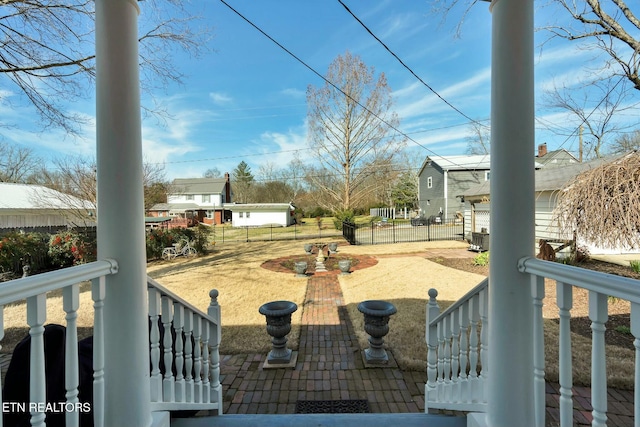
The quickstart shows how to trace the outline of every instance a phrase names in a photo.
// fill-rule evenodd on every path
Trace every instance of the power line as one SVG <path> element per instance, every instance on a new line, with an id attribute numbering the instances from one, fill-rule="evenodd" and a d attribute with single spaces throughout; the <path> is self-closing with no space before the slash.
<path id="1" fill-rule="evenodd" d="M 395 53 L 378 37 L 364 24 L 362 20 L 357 17 L 344 3 L 342 0 L 337 0 L 353 18 L 376 40 L 406 69 L 421 83 L 447 105 L 455 111 L 470 121 L 486 128 L 487 126 L 470 117 L 453 105 L 436 91 L 420 77 L 408 66 L 404 62 L 399 56 Z"/>
<path id="2" fill-rule="evenodd" d="M 354 102 L 363 109 L 395 132 L 433 155 L 440 156 L 432 150 L 416 141 L 400 130 L 379 116 L 348 94 L 343 90 L 325 77 L 284 46 L 251 21 L 230 5 L 224 0 L 219 0 L 223 4 L 238 16 L 283 50 L 301 64 L 329 85 Z M 473 122 L 477 122 L 462 113 L 461 114 Z"/>

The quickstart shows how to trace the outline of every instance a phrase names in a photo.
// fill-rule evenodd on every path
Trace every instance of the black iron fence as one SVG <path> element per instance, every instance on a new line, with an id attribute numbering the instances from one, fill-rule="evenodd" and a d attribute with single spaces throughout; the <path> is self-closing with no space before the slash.
<path id="1" fill-rule="evenodd" d="M 312 225 L 297 225 L 296 224 L 286 227 L 276 225 L 241 227 L 215 226 L 212 229 L 212 238 L 216 243 L 235 242 L 267 241 L 288 240 L 319 239 L 330 237 L 339 237 L 342 233 L 331 225 L 319 227 Z"/>
<path id="2" fill-rule="evenodd" d="M 347 223 L 343 223 L 343 236 L 350 244 L 355 245 L 385 244 L 405 242 L 433 241 L 442 240 L 464 240 L 465 233 L 463 220 L 451 218 L 447 220 L 443 219 L 439 221 L 420 221 L 400 220 L 376 221 L 369 223 L 359 225 Z"/>

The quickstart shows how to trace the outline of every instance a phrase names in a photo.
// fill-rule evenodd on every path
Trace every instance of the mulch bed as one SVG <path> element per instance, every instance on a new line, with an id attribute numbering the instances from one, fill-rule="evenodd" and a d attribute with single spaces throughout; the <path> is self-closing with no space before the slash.
<path id="1" fill-rule="evenodd" d="M 261 267 L 272 271 L 286 273 L 294 273 L 293 265 L 297 262 L 307 262 L 307 275 L 320 274 L 339 274 L 338 261 L 344 259 L 351 259 L 351 272 L 373 266 L 378 263 L 377 259 L 373 257 L 365 255 L 352 255 L 336 253 L 331 255 L 325 259 L 324 263 L 327 273 L 316 273 L 315 270 L 317 254 L 305 255 L 296 255 L 278 258 L 264 262 Z"/>

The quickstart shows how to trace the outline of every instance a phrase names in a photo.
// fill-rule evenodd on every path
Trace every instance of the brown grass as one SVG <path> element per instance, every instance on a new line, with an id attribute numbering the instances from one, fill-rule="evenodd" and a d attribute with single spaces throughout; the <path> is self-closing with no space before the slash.
<path id="1" fill-rule="evenodd" d="M 213 288 L 218 289 L 222 315 L 223 333 L 221 350 L 223 354 L 268 352 L 271 341 L 265 331 L 265 318 L 258 313 L 259 306 L 268 301 L 286 299 L 298 304 L 298 311 L 292 315 L 292 331 L 289 336 L 289 348 L 297 348 L 302 310 L 306 289 L 306 280 L 291 273 L 280 273 L 261 268 L 261 264 L 269 259 L 302 254 L 305 241 L 279 242 L 228 243 L 217 245 L 214 253 L 194 259 L 178 259 L 167 262 L 161 261 L 148 264 L 148 274 L 170 290 L 204 311 L 209 303 L 208 291 Z M 425 307 L 431 286 L 439 291 L 438 300 L 443 310 L 483 279 L 487 269 L 473 267 L 470 260 L 455 260 L 449 268 L 445 260 L 430 261 L 421 256 L 426 250 L 442 247 L 465 248 L 461 242 L 423 242 L 391 245 L 357 246 L 339 246 L 339 254 L 378 255 L 378 264 L 339 278 L 348 312 L 362 348 L 368 347 L 363 327 L 363 315 L 356 310 L 357 302 L 369 299 L 384 299 L 395 304 L 399 312 L 390 318 L 390 333 L 384 340 L 402 369 L 424 370 L 426 361 L 425 328 Z M 610 386 L 628 388 L 633 386 L 633 348 L 616 345 L 607 345 L 607 366 Z M 548 380 L 557 380 L 557 310 L 555 306 L 555 288 L 551 282 L 546 287 L 545 309 L 546 370 Z M 591 346 L 587 328 L 573 330 L 574 380 L 575 384 L 589 384 Z M 9 352 L 27 333 L 24 302 L 4 307 L 5 333 L 2 351 Z M 81 338 L 92 334 L 92 304 L 88 283 L 81 286 L 81 307 L 78 320 Z M 50 294 L 47 302 L 48 322 L 65 324 L 60 292 Z M 586 295 L 575 289 L 572 325 L 578 326 L 587 313 Z M 629 314 L 628 302 L 611 301 L 610 315 Z M 462 264 L 469 267 L 463 271 L 459 268 Z"/>

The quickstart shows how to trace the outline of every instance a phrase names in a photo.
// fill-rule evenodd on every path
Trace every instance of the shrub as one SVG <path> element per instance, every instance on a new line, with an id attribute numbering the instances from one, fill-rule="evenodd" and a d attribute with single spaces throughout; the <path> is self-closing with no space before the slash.
<path id="1" fill-rule="evenodd" d="M 473 264 L 477 266 L 487 266 L 489 263 L 489 251 L 478 254 L 473 260 Z"/>
<path id="2" fill-rule="evenodd" d="M 49 246 L 48 253 L 51 259 L 53 267 L 62 268 L 85 263 L 95 261 L 96 259 L 96 244 L 95 237 L 73 231 L 64 231 L 51 236 L 49 240 Z"/>
<path id="3" fill-rule="evenodd" d="M 46 234 L 38 233 L 28 233 L 12 232 L 2 237 L 0 241 L 0 271 L 9 273 L 22 274 L 22 266 L 29 263 L 33 272 L 44 270 L 50 267 L 50 259 L 48 255 L 48 238 Z"/>
<path id="4" fill-rule="evenodd" d="M 213 231 L 212 227 L 206 226 L 208 225 L 199 224 L 195 227 L 194 238 L 194 244 L 193 246 L 196 250 L 198 254 L 206 254 L 208 248 L 209 242 L 209 237 Z"/>
<path id="5" fill-rule="evenodd" d="M 183 228 L 174 228 L 170 229 L 158 228 L 153 228 L 148 230 L 146 236 L 146 250 L 147 260 L 156 259 L 160 259 L 164 248 L 169 247 L 178 242 L 182 239 L 186 239 L 190 241 L 194 240 L 194 233 L 191 229 Z"/>
<path id="6" fill-rule="evenodd" d="M 334 225 L 337 230 L 342 230 L 342 226 L 343 222 L 354 223 L 355 218 L 355 214 L 353 210 L 349 209 L 341 210 L 335 212 L 334 217 Z"/>
<path id="7" fill-rule="evenodd" d="M 631 261 L 630 262 L 630 266 L 633 271 L 637 273 L 640 273 L 640 260 L 633 260 Z"/>

